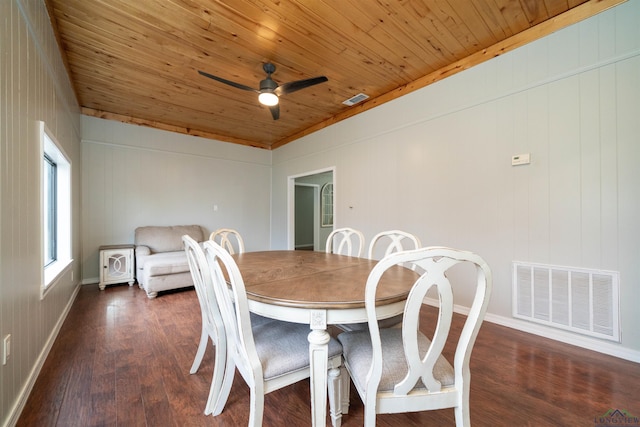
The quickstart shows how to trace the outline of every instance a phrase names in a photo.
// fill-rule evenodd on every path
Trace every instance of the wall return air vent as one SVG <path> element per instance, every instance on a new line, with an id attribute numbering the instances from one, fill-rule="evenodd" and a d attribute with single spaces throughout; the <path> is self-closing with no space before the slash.
<path id="1" fill-rule="evenodd" d="M 620 342 L 619 315 L 619 273 L 617 272 L 517 262 L 513 262 L 513 317 L 519 318 L 557 328 L 612 341 Z"/>
<path id="2" fill-rule="evenodd" d="M 343 104 L 348 106 L 352 106 L 365 100 L 369 98 L 369 96 L 363 93 L 360 93 L 342 102 Z"/>

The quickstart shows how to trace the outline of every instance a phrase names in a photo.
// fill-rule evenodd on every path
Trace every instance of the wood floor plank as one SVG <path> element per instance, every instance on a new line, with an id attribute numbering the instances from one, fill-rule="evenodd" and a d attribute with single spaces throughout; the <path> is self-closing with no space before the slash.
<path id="1" fill-rule="evenodd" d="M 138 352 L 121 350 L 116 353 L 115 370 L 115 395 L 114 400 L 116 412 L 116 425 L 127 426 L 144 426 L 146 422 L 144 407 L 141 390 L 139 364 L 144 361 L 140 358 Z M 135 343 L 138 341 L 131 341 Z"/>
<path id="2" fill-rule="evenodd" d="M 104 347 L 96 350 L 92 370 L 92 376 L 90 386 L 90 402 L 91 406 L 90 415 L 90 425 L 97 425 L 112 426 L 117 425 L 116 420 L 116 363 L 117 357 L 115 352 L 111 351 L 104 351 Z M 102 337 L 99 330 L 104 328 L 97 328 L 96 332 L 96 339 L 99 343 Z"/>
<path id="3" fill-rule="evenodd" d="M 216 417 L 203 415 L 212 374 L 215 349 L 210 344 L 199 370 L 195 375 L 188 374 L 200 339 L 200 312 L 195 292 L 191 290 L 163 294 L 151 301 L 139 287 L 111 286 L 102 292 L 94 285 L 82 287 L 38 378 L 17 425 L 33 427 L 50 426 L 242 426 L 248 424 L 249 388 L 237 372 L 224 412 Z M 612 408 L 623 409 L 636 416 L 640 416 L 640 364 L 608 356 L 486 322 L 480 330 L 471 359 L 471 417 L 473 426 L 594 426 L 594 419 Z M 265 398 L 264 426 L 310 426 L 309 381 L 305 380 L 269 394 Z M 455 425 L 453 409 L 406 414 L 378 415 L 377 425 L 382 427 Z M 352 385 L 350 411 L 343 418 L 343 427 L 354 427 L 363 425 L 363 404 Z M 421 314 L 421 328 L 428 334 L 436 320 L 435 311 L 427 306 Z M 451 332 L 455 337 L 460 334 L 464 317 L 455 314 Z M 455 343 L 448 343 L 444 352 L 447 357 L 452 357 Z"/>

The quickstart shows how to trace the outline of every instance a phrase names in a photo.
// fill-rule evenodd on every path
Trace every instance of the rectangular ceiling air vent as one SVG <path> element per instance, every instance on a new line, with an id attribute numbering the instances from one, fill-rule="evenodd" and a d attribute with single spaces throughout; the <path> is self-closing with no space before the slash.
<path id="1" fill-rule="evenodd" d="M 343 100 L 343 104 L 348 106 L 352 106 L 365 100 L 369 98 L 369 96 L 363 93 L 360 93 L 356 95 L 344 101 Z"/>

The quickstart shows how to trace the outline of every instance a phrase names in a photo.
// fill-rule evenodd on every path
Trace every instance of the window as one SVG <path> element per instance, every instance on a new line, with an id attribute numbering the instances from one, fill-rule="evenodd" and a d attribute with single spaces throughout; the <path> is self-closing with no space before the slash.
<path id="1" fill-rule="evenodd" d="M 44 220 L 43 224 L 44 230 L 44 268 L 57 260 L 56 235 L 57 229 L 56 225 L 57 219 L 56 201 L 57 197 L 57 164 L 45 152 L 43 166 L 43 188 L 44 192 L 43 203 L 43 210 Z"/>
<path id="2" fill-rule="evenodd" d="M 56 283 L 61 274 L 65 272 L 72 262 L 71 257 L 71 165 L 66 155 L 44 123 L 40 121 L 40 130 L 42 153 L 42 177 L 41 181 L 42 205 L 42 255 L 43 277 L 41 297 L 43 297 L 47 290 Z"/>
<path id="3" fill-rule="evenodd" d="M 333 183 L 327 183 L 322 187 L 321 192 L 321 227 L 333 227 Z"/>

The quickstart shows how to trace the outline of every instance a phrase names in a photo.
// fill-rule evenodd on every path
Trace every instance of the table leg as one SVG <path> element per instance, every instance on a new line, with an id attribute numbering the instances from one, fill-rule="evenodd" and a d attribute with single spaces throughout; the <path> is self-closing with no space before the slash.
<path id="1" fill-rule="evenodd" d="M 327 331 L 326 318 L 326 311 L 322 310 L 316 310 L 311 313 L 311 319 L 310 324 L 312 331 L 308 334 L 310 362 L 310 383 L 312 422 L 313 427 L 320 427 L 326 425 L 326 407 L 327 385 L 328 353 L 328 345 L 330 337 Z"/>

